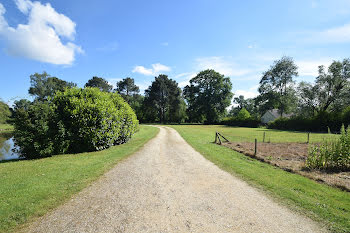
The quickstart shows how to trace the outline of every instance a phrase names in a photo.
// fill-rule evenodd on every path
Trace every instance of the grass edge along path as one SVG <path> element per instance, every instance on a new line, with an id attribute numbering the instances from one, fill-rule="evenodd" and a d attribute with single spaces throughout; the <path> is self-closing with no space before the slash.
<path id="1" fill-rule="evenodd" d="M 273 166 L 251 158 L 225 147 L 217 145 L 213 143 L 215 128 L 211 130 L 206 130 L 188 126 L 178 126 L 172 125 L 171 127 L 178 131 L 181 136 L 196 150 L 209 160 L 222 169 L 234 175 L 263 190 L 276 200 L 285 204 L 292 209 L 314 219 L 334 232 L 350 232 L 350 193 L 313 181 L 300 175 L 287 172 Z"/>
<path id="2" fill-rule="evenodd" d="M 38 217 L 43 215 L 71 198 L 73 194 L 77 193 L 97 179 L 103 174 L 114 166 L 120 161 L 140 149 L 144 144 L 157 135 L 160 129 L 150 126 L 141 126 L 139 131 L 134 135 L 130 141 L 125 144 L 112 147 L 106 150 L 95 152 L 65 155 L 60 155 L 42 159 L 0 163 L 0 232 L 10 232 L 18 230 L 22 228 Z"/>

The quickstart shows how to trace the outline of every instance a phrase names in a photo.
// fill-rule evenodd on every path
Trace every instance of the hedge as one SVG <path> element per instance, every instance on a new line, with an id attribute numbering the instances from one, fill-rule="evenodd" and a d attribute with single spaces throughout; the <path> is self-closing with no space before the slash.
<path id="1" fill-rule="evenodd" d="M 338 132 L 342 125 L 346 125 L 346 126 L 350 124 L 350 115 L 348 109 L 342 113 L 333 113 L 323 112 L 319 114 L 314 117 L 307 118 L 299 116 L 300 117 L 293 117 L 288 119 L 286 118 L 279 118 L 273 121 L 268 124 L 268 128 L 274 129 L 285 130 L 305 131 L 314 132 L 327 132 L 329 128 L 333 132 Z"/>
<path id="2" fill-rule="evenodd" d="M 18 151 L 22 157 L 29 158 L 37 158 L 50 156 L 55 154 L 74 153 L 102 150 L 114 145 L 124 143 L 129 140 L 138 127 L 138 121 L 135 114 L 131 108 L 123 99 L 119 94 L 103 92 L 96 88 L 88 88 L 82 89 L 76 88 L 72 88 L 61 92 L 57 92 L 53 98 L 43 102 L 35 102 L 30 105 L 28 109 L 18 108 L 15 113 L 14 122 L 15 129 L 14 134 L 15 144 L 19 146 Z"/>

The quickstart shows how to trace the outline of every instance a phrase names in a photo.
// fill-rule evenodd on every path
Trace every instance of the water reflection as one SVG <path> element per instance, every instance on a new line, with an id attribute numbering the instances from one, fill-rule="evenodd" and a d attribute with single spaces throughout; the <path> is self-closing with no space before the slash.
<path id="1" fill-rule="evenodd" d="M 13 152 L 12 150 L 15 146 L 14 147 L 14 142 L 13 137 L 9 138 L 4 138 L 4 136 L 0 134 L 0 161 L 3 160 L 19 159 L 19 155 L 18 154 Z"/>

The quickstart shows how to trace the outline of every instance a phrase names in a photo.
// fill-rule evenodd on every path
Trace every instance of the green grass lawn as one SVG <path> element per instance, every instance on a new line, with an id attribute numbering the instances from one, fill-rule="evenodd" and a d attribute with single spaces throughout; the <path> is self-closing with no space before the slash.
<path id="1" fill-rule="evenodd" d="M 260 135 L 265 129 L 258 129 L 219 126 L 189 125 L 172 125 L 186 141 L 206 158 L 222 169 L 245 180 L 249 183 L 263 190 L 277 200 L 287 205 L 291 208 L 308 216 L 324 224 L 330 229 L 335 232 L 350 232 L 350 195 L 349 193 L 311 180 L 300 175 L 289 173 L 273 166 L 250 158 L 228 148 L 214 144 L 215 131 L 218 131 L 231 140 L 242 136 L 254 140 L 255 136 L 250 135 Z M 267 130 L 272 142 L 302 142 L 305 138 L 305 133 L 300 133 L 281 131 Z M 324 135 L 320 134 L 313 134 L 312 137 L 313 142 L 320 141 Z"/>
<path id="2" fill-rule="evenodd" d="M 263 135 L 265 131 L 265 142 L 277 143 L 286 142 L 296 142 L 303 143 L 307 142 L 307 137 L 308 137 L 306 132 L 296 132 L 276 130 L 263 128 L 251 128 L 237 127 L 233 127 L 218 125 L 190 125 L 194 129 L 199 130 L 204 127 L 213 134 L 212 137 L 215 138 L 215 131 L 218 131 L 231 141 L 249 141 L 253 142 L 255 138 L 260 142 L 264 141 L 263 140 Z M 310 143 L 320 142 L 324 139 L 334 138 L 339 136 L 335 134 L 315 133 L 310 133 Z"/>
<path id="3" fill-rule="evenodd" d="M 43 159 L 0 163 L 0 232 L 13 231 L 22 224 L 27 222 L 36 217 L 41 216 L 64 202 L 74 194 L 78 192 L 115 165 L 119 161 L 138 150 L 143 145 L 157 134 L 160 129 L 148 126 L 140 126 L 140 131 L 136 133 L 128 143 L 116 146 L 103 151 L 70 155 L 61 155 Z"/>
<path id="4" fill-rule="evenodd" d="M 5 130 L 13 130 L 13 126 L 9 124 L 0 124 L 0 131 Z"/>

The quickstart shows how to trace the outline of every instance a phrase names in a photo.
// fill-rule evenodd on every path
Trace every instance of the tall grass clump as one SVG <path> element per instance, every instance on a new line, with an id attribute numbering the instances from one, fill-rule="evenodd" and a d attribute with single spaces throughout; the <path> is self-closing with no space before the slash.
<path id="1" fill-rule="evenodd" d="M 306 161 L 306 167 L 312 169 L 329 170 L 344 171 L 350 169 L 350 126 L 346 130 L 343 124 L 341 128 L 341 134 L 339 138 L 334 138 L 323 141 L 320 145 L 316 145 L 312 146 L 309 150 L 308 157 Z"/>

